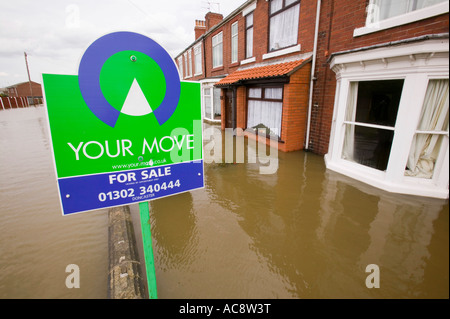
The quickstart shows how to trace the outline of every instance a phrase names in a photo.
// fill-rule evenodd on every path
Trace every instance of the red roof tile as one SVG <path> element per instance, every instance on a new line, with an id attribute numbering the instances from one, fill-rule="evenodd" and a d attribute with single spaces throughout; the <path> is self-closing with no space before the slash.
<path id="1" fill-rule="evenodd" d="M 273 78 L 288 75 L 293 71 L 302 66 L 306 60 L 298 60 L 294 61 L 264 66 L 245 69 L 241 70 L 237 70 L 224 78 L 215 84 L 217 86 L 236 84 L 241 81 L 262 79 Z"/>

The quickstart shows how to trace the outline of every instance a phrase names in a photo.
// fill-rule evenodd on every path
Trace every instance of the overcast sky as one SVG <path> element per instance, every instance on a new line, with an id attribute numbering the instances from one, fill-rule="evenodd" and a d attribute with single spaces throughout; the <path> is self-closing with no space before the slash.
<path id="1" fill-rule="evenodd" d="M 196 19 L 203 20 L 205 15 L 209 10 L 222 13 L 225 17 L 247 0 L 77 0 L 11 0 L 2 2 L 0 9 L 0 88 L 28 80 L 24 55 L 25 51 L 28 56 L 28 62 L 32 81 L 42 83 L 42 73 L 77 75 L 78 65 L 82 55 L 89 45 L 98 38 L 108 33 L 118 31 L 132 31 L 148 36 L 160 44 L 174 57 L 194 40 L 194 24 Z"/>

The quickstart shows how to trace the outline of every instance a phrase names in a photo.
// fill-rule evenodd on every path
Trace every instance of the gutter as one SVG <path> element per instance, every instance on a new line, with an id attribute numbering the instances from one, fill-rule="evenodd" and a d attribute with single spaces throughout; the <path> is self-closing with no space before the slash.
<path id="1" fill-rule="evenodd" d="M 312 99 L 313 93 L 314 81 L 316 80 L 315 75 L 316 56 L 317 52 L 318 33 L 320 18 L 320 12 L 321 0 L 317 1 L 316 17 L 315 30 L 314 41 L 314 45 L 312 59 L 311 75 L 310 82 L 310 87 L 308 107 L 307 124 L 306 137 L 305 150 L 308 150 L 309 148 L 310 129 L 311 123 Z"/>

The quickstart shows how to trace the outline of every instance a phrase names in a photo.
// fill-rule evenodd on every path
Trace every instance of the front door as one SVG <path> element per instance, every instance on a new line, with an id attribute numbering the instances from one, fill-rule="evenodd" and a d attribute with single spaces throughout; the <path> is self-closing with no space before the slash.
<path id="1" fill-rule="evenodd" d="M 230 89 L 226 89 L 225 92 L 225 127 L 228 128 L 235 128 L 235 113 L 233 109 L 234 109 L 234 90 Z"/>

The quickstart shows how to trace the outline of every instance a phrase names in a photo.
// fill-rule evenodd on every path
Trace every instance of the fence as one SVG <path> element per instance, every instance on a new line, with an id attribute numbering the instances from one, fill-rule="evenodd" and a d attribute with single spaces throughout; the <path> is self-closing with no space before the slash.
<path id="1" fill-rule="evenodd" d="M 28 107 L 33 105 L 33 104 L 30 104 L 31 98 L 23 97 L 0 97 L 0 110 L 3 110 L 17 108 L 23 108 Z M 43 103 L 42 102 L 42 98 L 36 98 L 36 97 L 32 100 L 34 100 L 34 106 L 35 105 Z"/>

